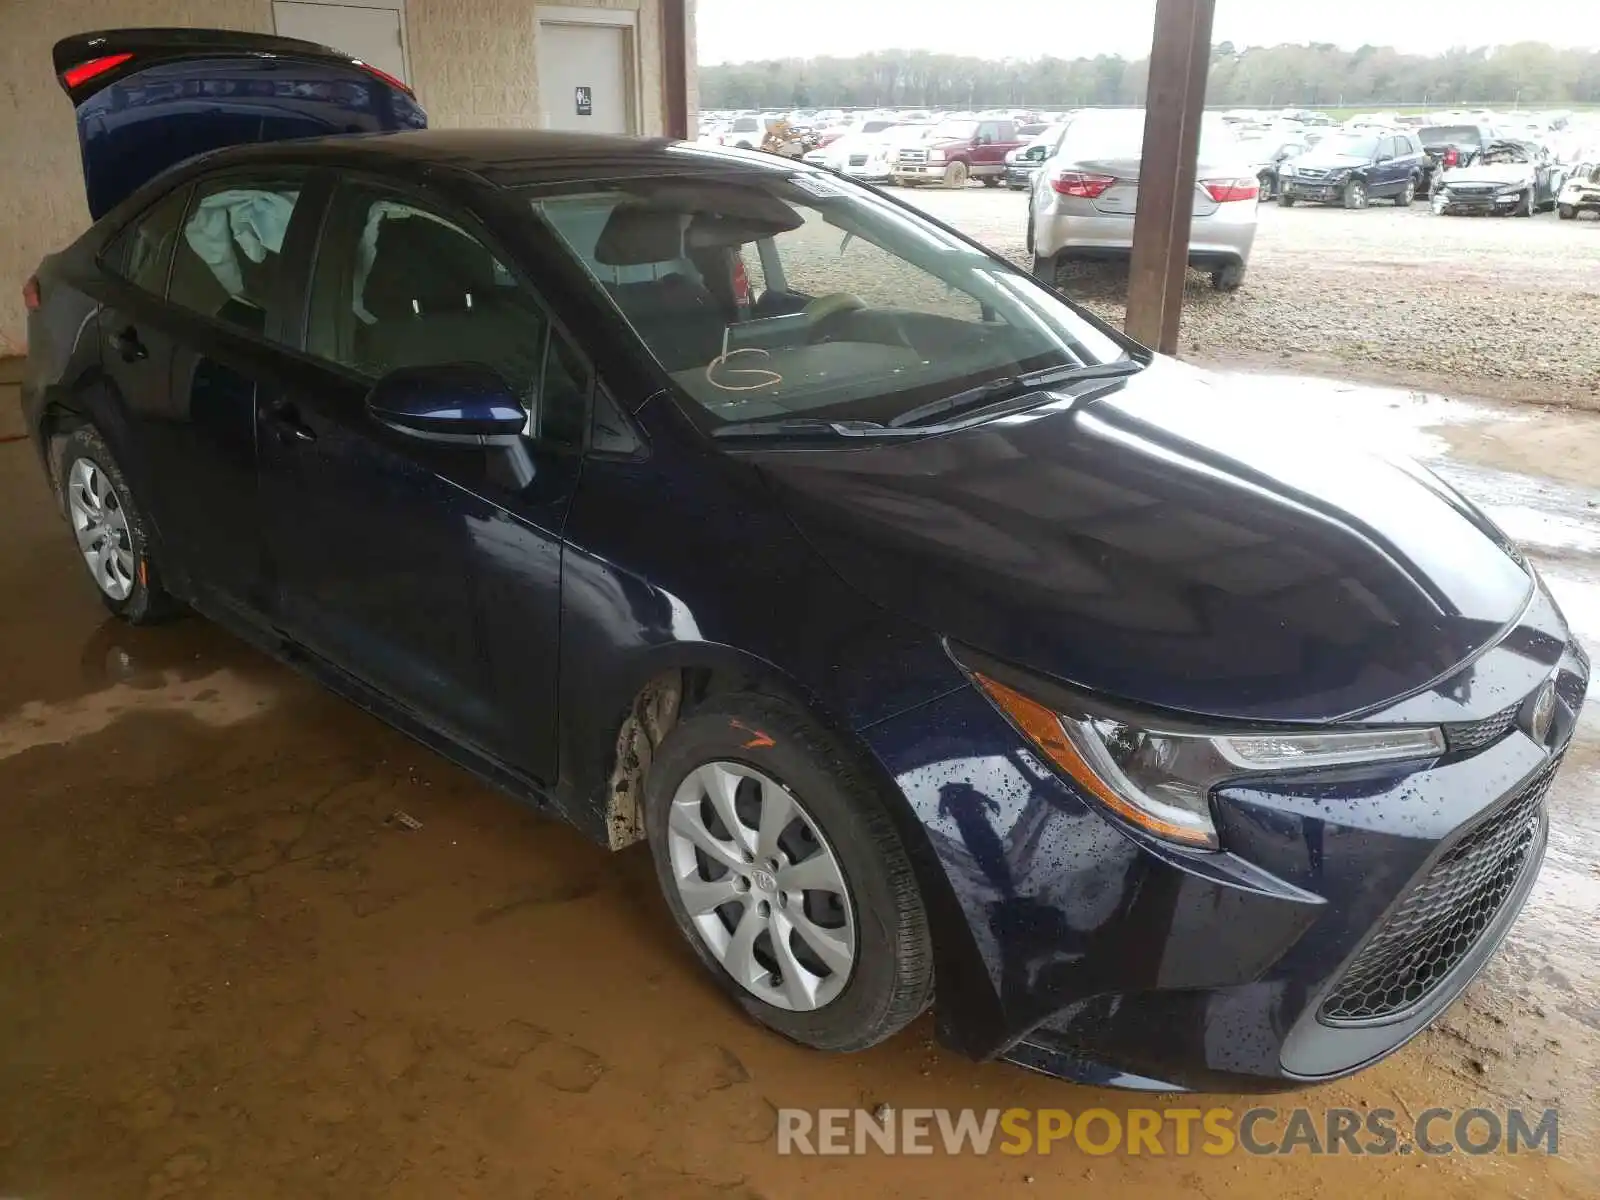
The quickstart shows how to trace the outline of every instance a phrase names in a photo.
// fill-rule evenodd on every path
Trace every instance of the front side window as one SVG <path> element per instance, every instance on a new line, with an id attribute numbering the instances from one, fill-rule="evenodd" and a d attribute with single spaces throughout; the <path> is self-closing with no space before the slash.
<path id="1" fill-rule="evenodd" d="M 551 329 L 536 299 L 490 249 L 456 222 L 405 197 L 382 190 L 346 186 L 338 191 L 318 252 L 311 290 L 306 351 L 374 380 L 400 368 L 468 362 L 493 367 L 518 395 L 529 415 L 527 434 L 569 445 L 580 444 L 586 419 L 587 373 Z"/>
<path id="2" fill-rule="evenodd" d="M 283 248 L 300 193 L 298 183 L 211 180 L 197 186 L 176 250 L 168 294 L 170 302 L 257 334 L 269 332 L 269 314 L 283 303 Z"/>
<path id="3" fill-rule="evenodd" d="M 866 190 L 818 174 L 660 177 L 594 185 L 583 192 L 529 197 L 535 212 L 550 226 L 672 379 L 704 427 L 789 415 L 882 422 L 957 392 L 1030 372 L 1122 359 L 1125 349 L 1060 300 L 1003 263 Z"/>
<path id="4" fill-rule="evenodd" d="M 115 238 L 103 257 L 105 264 L 132 284 L 156 296 L 165 295 L 169 269 L 188 201 L 189 188 L 177 189 L 133 220 Z"/>

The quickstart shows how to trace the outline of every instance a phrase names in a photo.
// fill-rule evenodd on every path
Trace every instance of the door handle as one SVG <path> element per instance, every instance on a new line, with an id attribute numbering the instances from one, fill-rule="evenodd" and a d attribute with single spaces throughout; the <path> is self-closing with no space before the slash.
<path id="1" fill-rule="evenodd" d="M 263 418 L 280 444 L 287 445 L 297 442 L 302 443 L 311 443 L 317 440 L 316 432 L 303 421 L 296 407 L 291 403 L 283 403 L 267 408 Z"/>
<path id="2" fill-rule="evenodd" d="M 130 325 L 111 336 L 109 340 L 111 346 L 125 362 L 131 363 L 148 359 L 148 350 L 139 338 L 136 328 Z"/>

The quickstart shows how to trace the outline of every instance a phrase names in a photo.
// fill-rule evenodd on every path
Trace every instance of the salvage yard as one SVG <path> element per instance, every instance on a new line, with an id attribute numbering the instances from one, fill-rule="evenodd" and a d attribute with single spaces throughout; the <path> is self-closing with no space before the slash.
<path id="1" fill-rule="evenodd" d="M 1200 272 L 1191 272 L 1182 328 L 1182 352 L 1193 359 L 1300 370 L 1496 399 L 1600 409 L 1600 220 L 1561 221 L 1552 213 L 1528 219 L 1435 216 L 1423 200 L 1405 211 L 1379 201 L 1365 211 L 1264 205 L 1247 281 L 1238 294 L 1217 294 Z M 894 193 L 1020 263 L 1025 263 L 1026 193 L 970 188 L 960 193 L 928 189 Z M 1126 267 L 1077 263 L 1062 270 L 1062 286 L 1098 314 L 1120 325 L 1125 303 Z"/>

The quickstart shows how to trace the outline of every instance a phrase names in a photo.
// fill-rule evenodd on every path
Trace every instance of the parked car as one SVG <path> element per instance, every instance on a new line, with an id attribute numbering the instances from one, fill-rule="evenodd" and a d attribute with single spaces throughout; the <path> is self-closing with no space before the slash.
<path id="1" fill-rule="evenodd" d="M 723 144 L 734 148 L 752 150 L 761 150 L 772 125 L 764 117 L 752 116 L 739 116 L 732 121 L 723 135 Z"/>
<path id="2" fill-rule="evenodd" d="M 1600 161 L 1579 162 L 1574 166 L 1558 198 L 1558 212 L 1560 219 L 1567 220 L 1576 219 L 1582 212 L 1595 212 L 1600 215 Z"/>
<path id="3" fill-rule="evenodd" d="M 1138 110 L 1087 110 L 1067 123 L 1055 153 L 1036 174 L 1030 193 L 1026 242 L 1036 276 L 1053 283 L 1062 262 L 1075 259 L 1126 259 L 1131 256 L 1145 116 Z M 1259 183 L 1241 145 L 1222 120 L 1209 116 L 1203 121 L 1189 247 L 1189 264 L 1210 272 L 1214 288 L 1233 291 L 1243 284 L 1257 227 Z"/>
<path id="4" fill-rule="evenodd" d="M 988 187 L 997 187 L 1005 180 L 1007 154 L 1023 144 L 1010 120 L 953 119 L 941 122 L 922 144 L 901 149 L 892 170 L 893 181 L 907 187 L 933 182 L 948 188 L 962 188 L 974 177 Z"/>
<path id="5" fill-rule="evenodd" d="M 835 141 L 825 148 L 812 151 L 803 156 L 806 162 L 873 183 L 888 183 L 891 174 L 892 134 L 898 126 L 874 123 L 877 127 L 874 131 L 850 134 Z"/>
<path id="6" fill-rule="evenodd" d="M 1494 134 L 1488 126 L 1473 122 L 1425 125 L 1418 128 L 1415 132 L 1424 149 L 1428 161 L 1424 167 L 1419 182 L 1418 195 L 1431 196 L 1434 180 L 1444 171 L 1468 165 L 1484 146 L 1494 139 Z"/>
<path id="7" fill-rule="evenodd" d="M 1545 796 L 1575 727 L 1589 666 L 1542 582 L 1500 530 L 1426 470 L 1307 441 L 1299 428 L 1231 415 L 1226 380 L 1149 353 L 984 248 L 877 191 L 787 160 L 665 142 L 519 130 L 431 131 L 405 87 L 334 51 L 267 35 L 161 30 L 84 35 L 58 45 L 55 68 L 77 108 L 93 225 L 29 281 L 25 424 L 91 581 L 110 612 L 139 623 L 186 608 L 212 618 L 510 793 L 572 822 L 604 847 L 647 842 L 667 910 L 711 978 L 753 1018 L 801 1044 L 838 1052 L 871 1046 L 935 1006 L 940 1037 L 963 1053 L 1102 1084 L 1237 1091 L 1329 1080 L 1383 1058 L 1438 1017 L 1497 949 L 1534 882 L 1548 837 Z"/>
<path id="8" fill-rule="evenodd" d="M 1243 143 L 1245 151 L 1256 170 L 1262 201 L 1276 200 L 1281 190 L 1280 173 L 1284 164 L 1296 160 L 1310 150 L 1312 144 L 1301 135 L 1280 135 L 1248 140 Z"/>
<path id="9" fill-rule="evenodd" d="M 1402 208 L 1410 205 L 1416 197 L 1427 158 L 1415 134 L 1394 130 L 1330 135 L 1301 157 L 1280 167 L 1281 192 L 1280 204 L 1286 208 L 1302 202 L 1338 204 L 1350 209 L 1364 209 L 1372 199 L 1389 198 Z"/>
<path id="10" fill-rule="evenodd" d="M 1528 217 L 1556 206 L 1562 183 L 1562 170 L 1539 148 L 1521 141 L 1497 140 L 1487 144 L 1468 165 L 1446 170 L 1439 178 L 1432 201 L 1434 213 L 1452 215 L 1510 215 Z"/>
<path id="11" fill-rule="evenodd" d="M 1059 125 L 1050 127 L 1021 146 L 1009 152 L 1006 157 L 1005 183 L 1012 190 L 1024 191 L 1029 189 L 1037 172 L 1054 151 L 1060 140 L 1064 127 Z"/>

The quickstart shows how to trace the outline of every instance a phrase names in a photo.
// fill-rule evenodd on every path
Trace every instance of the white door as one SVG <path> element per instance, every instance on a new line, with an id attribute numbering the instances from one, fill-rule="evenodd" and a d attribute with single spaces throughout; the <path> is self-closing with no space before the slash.
<path id="1" fill-rule="evenodd" d="M 629 80 L 630 29 L 619 26 L 541 22 L 538 28 L 538 83 L 546 128 L 604 134 L 628 134 L 635 131 Z"/>
<path id="2" fill-rule="evenodd" d="M 273 7 L 277 34 L 281 36 L 294 37 L 328 46 L 356 58 L 405 82 L 409 82 L 405 62 L 400 15 L 396 9 L 307 2 L 303 0 L 275 0 Z"/>

